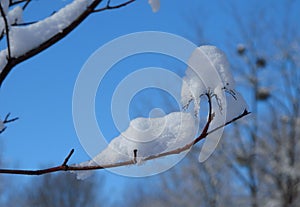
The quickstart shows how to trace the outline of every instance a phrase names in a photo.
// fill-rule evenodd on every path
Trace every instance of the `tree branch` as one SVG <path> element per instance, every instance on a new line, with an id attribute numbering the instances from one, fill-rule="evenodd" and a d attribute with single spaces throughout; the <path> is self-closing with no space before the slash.
<path id="1" fill-rule="evenodd" d="M 34 21 L 30 22 L 18 23 L 14 23 L 10 26 L 26 26 L 34 24 L 38 22 L 39 21 Z"/>
<path id="2" fill-rule="evenodd" d="M 92 12 L 96 13 L 97 12 L 101 12 L 107 10 L 116 9 L 126 6 L 131 3 L 135 2 L 137 0 L 128 0 L 128 1 L 118 5 L 112 6 L 110 6 L 110 0 L 108 0 L 107 5 L 105 7 L 98 9 L 96 9 Z"/>
<path id="3" fill-rule="evenodd" d="M 10 60 L 11 58 L 11 50 L 10 43 L 9 32 L 9 28 L 7 18 L 4 11 L 1 2 L 0 5 L 0 12 L 4 22 L 6 35 L 6 39 L 7 45 L 8 55 L 7 59 Z"/>
<path id="4" fill-rule="evenodd" d="M 9 7 L 20 4 L 25 3 L 22 7 L 23 10 L 25 10 L 28 5 L 31 1 L 32 0 L 20 0 L 16 1 L 10 1 L 9 6 Z"/>
<path id="5" fill-rule="evenodd" d="M 0 74 L 0 88 L 3 83 L 5 79 L 10 72 L 13 68 L 13 67 L 22 62 L 34 56 L 48 48 L 56 43 L 65 37 L 70 33 L 81 23 L 91 14 L 94 13 L 96 8 L 103 0 L 94 0 L 80 16 L 69 25 L 60 32 L 41 44 L 37 47 L 18 57 L 11 57 L 8 62 L 6 66 L 5 66 Z M 134 2 L 136 0 L 131 0 L 124 3 L 114 6 L 109 6 L 109 5 L 101 9 L 99 9 L 99 13 L 101 11 L 113 9 L 117 9 L 125 6 L 129 4 Z"/>
<path id="6" fill-rule="evenodd" d="M 34 175 L 39 175 L 46 174 L 54 172 L 63 171 L 74 171 L 93 170 L 97 170 L 133 165 L 137 163 L 137 149 L 133 149 L 133 159 L 127 161 L 108 164 L 103 165 L 87 166 L 72 166 L 66 165 L 74 151 L 74 149 L 72 149 L 61 165 L 53 167 L 40 170 L 27 170 L 5 169 L 0 169 L 0 174 L 11 174 Z M 170 155 L 178 154 L 185 151 L 189 149 L 194 145 L 205 138 L 210 134 L 227 125 L 228 125 L 249 114 L 250 113 L 246 110 L 240 115 L 236 117 L 222 125 L 216 128 L 209 131 L 208 130 L 210 124 L 213 119 L 211 99 L 211 94 L 206 94 L 208 98 L 209 109 L 209 113 L 207 122 L 203 129 L 201 134 L 190 143 L 182 147 L 155 155 L 152 155 L 141 159 L 141 162 L 151 160 Z"/>
<path id="7" fill-rule="evenodd" d="M 14 117 L 16 118 L 9 119 L 10 113 L 8 113 L 5 118 L 3 122 L 4 124 L 7 123 L 13 122 L 19 119 L 19 117 Z"/>
<path id="8" fill-rule="evenodd" d="M 23 3 L 29 1 L 27 0 L 22 0 L 14 1 L 10 0 L 9 5 L 10 6 L 12 6 Z"/>
<path id="9" fill-rule="evenodd" d="M 202 139 L 208 135 L 208 132 L 207 134 L 210 124 L 212 121 L 214 117 L 214 114 L 212 112 L 212 108 L 211 95 L 212 97 L 211 92 L 208 92 L 206 95 L 208 99 L 209 110 L 208 115 L 208 119 L 206 124 L 199 137 L 198 137 L 194 140 L 194 144 L 193 145 L 197 143 Z"/>
<path id="10" fill-rule="evenodd" d="M 26 0 L 26 2 L 23 6 L 22 9 L 25 10 L 31 1 L 32 0 Z"/>
<path id="11" fill-rule="evenodd" d="M 8 113 L 5 118 L 2 122 L 3 124 L 7 124 L 8 123 L 13 122 L 19 119 L 19 117 L 14 117 L 16 118 L 9 119 L 10 113 Z M 5 131 L 7 127 L 5 126 L 1 131 L 0 129 L 0 134 L 4 132 Z"/>
<path id="12" fill-rule="evenodd" d="M 65 159 L 63 163 L 62 162 L 62 166 L 67 166 L 67 163 L 74 152 L 74 150 L 73 148 Z"/>

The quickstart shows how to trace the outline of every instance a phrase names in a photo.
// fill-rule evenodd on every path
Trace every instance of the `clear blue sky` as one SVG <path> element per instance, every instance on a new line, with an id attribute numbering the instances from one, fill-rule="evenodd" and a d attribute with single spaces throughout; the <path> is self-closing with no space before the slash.
<path id="1" fill-rule="evenodd" d="M 18 121 L 9 125 L 8 129 L 1 135 L 0 140 L 4 146 L 3 157 L 6 162 L 3 167 L 14 167 L 32 169 L 61 163 L 68 152 L 74 147 L 75 152 L 69 163 L 76 163 L 90 159 L 79 143 L 73 124 L 72 115 L 72 99 L 73 89 L 78 73 L 89 56 L 102 45 L 115 38 L 129 33 L 150 30 L 169 32 L 183 36 L 197 42 L 201 41 L 201 37 L 196 35 L 194 27 L 196 22 L 204 29 L 205 37 L 209 36 L 210 43 L 226 51 L 226 43 L 223 39 L 230 31 L 234 33 L 233 24 L 227 14 L 228 5 L 223 1 L 212 0 L 208 1 L 193 0 L 189 1 L 176 0 L 172 1 L 161 0 L 161 10 L 153 14 L 146 0 L 140 0 L 124 8 L 95 14 L 89 17 L 67 37 L 55 45 L 38 55 L 18 65 L 5 81 L 1 89 L 0 98 L 1 102 L 0 113 L 2 119 L 9 111 L 14 116 L 21 117 Z M 105 96 L 111 96 L 111 87 L 115 87 L 116 81 L 130 71 L 141 66 L 147 66 L 172 67 L 169 62 L 157 57 L 151 66 L 151 62 L 131 65 L 129 60 L 126 66 L 129 70 L 119 71 L 115 70 L 106 80 L 103 92 L 105 93 L 103 97 L 97 97 L 98 106 L 97 111 L 98 119 L 108 121 L 103 127 L 108 140 L 117 134 L 111 120 L 109 109 L 109 103 L 105 100 Z M 53 11 L 70 2 L 70 0 L 63 1 L 57 0 L 39 0 L 32 3 L 24 20 L 30 21 L 40 17 L 48 16 Z M 241 11 L 247 7 L 249 1 L 238 2 L 237 8 Z M 139 111 L 144 108 L 139 107 L 135 113 L 145 115 L 145 113 Z M 178 74 L 183 75 L 183 70 Z"/>

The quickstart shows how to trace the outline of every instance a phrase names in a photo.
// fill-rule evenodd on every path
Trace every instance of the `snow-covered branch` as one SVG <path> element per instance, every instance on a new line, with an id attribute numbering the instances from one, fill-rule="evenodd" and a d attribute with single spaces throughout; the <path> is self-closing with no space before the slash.
<path id="1" fill-rule="evenodd" d="M 7 44 L 7 48 L 1 51 L 0 52 L 0 87 L 4 80 L 12 69 L 16 65 L 30 58 L 46 49 L 59 41 L 71 32 L 84 20 L 91 14 L 97 11 L 97 7 L 103 0 L 75 0 L 64 7 L 52 15 L 40 21 L 34 22 L 30 24 L 24 24 L 21 26 L 15 23 L 21 23 L 24 8 L 17 6 L 10 10 L 9 9 L 9 4 L 8 0 L 1 0 L 1 7 L 0 30 L 3 26 L 2 34 L 6 36 Z M 98 11 L 102 11 L 121 8 L 135 1 L 136 0 L 130 0 L 120 4 L 112 6 L 108 4 L 104 7 L 98 10 Z M 26 2 L 24 6 L 31 1 L 18 1 L 11 4 Z"/>
<path id="2" fill-rule="evenodd" d="M 61 165 L 56 166 L 49 168 L 38 170 L 29 170 L 7 169 L 0 169 L 0 174 L 11 174 L 34 175 L 41 175 L 61 171 L 84 171 L 97 170 L 113 168 L 124 166 L 134 165 L 140 162 L 143 162 L 171 155 L 178 154 L 190 149 L 191 147 L 207 137 L 209 135 L 213 133 L 220 128 L 224 127 L 236 121 L 249 114 L 249 113 L 246 109 L 243 113 L 229 121 L 209 131 L 208 132 L 209 126 L 213 119 L 213 115 L 211 101 L 211 95 L 207 95 L 209 104 L 210 112 L 205 126 L 199 136 L 192 140 L 193 141 L 181 147 L 168 151 L 156 154 L 151 155 L 144 157 L 137 161 L 138 154 L 143 152 L 139 152 L 136 148 L 132 152 L 132 158 L 125 161 L 119 162 L 114 162 L 101 165 L 69 165 L 67 164 L 70 158 L 74 151 L 73 148 L 70 152 Z"/>
<path id="3" fill-rule="evenodd" d="M 235 83 L 229 69 L 229 64 L 225 54 L 214 46 L 207 45 L 196 48 L 189 59 L 186 73 L 183 79 L 181 93 L 181 102 L 183 110 L 170 113 L 158 118 L 137 118 L 131 121 L 128 129 L 112 140 L 107 147 L 91 160 L 71 166 L 67 164 L 74 150 L 70 152 L 61 165 L 41 170 L 26 170 L 0 169 L 0 173 L 15 174 L 38 175 L 60 171 L 81 171 L 111 168 L 131 165 L 154 159 L 184 152 L 203 139 L 211 140 L 211 134 L 215 133 L 219 137 L 219 129 L 249 114 L 244 98 L 235 90 Z M 75 0 L 50 16 L 40 21 L 21 25 L 24 7 L 15 6 L 12 10 L 8 9 L 14 2 L 7 0 L 1 0 L 0 10 L 2 18 L 0 22 L 0 28 L 6 36 L 7 48 L 0 52 L 0 86 L 14 66 L 43 51 L 63 38 L 76 28 L 90 14 L 107 10 L 121 8 L 136 0 L 129 0 L 117 5 L 110 5 L 111 1 L 107 0 L 106 6 L 97 10 L 97 6 L 104 0 Z M 200 100 L 206 96 L 208 103 L 207 119 L 202 131 L 198 134 L 200 110 Z M 160 0 L 150 0 L 149 3 L 155 13 L 160 7 Z M 6 129 L 5 124 L 17 119 L 8 119 L 9 115 L 2 122 L 0 119 L 0 133 Z M 15 1 L 16 4 L 25 3 L 25 8 L 31 0 Z M 193 110 L 189 110 L 189 105 L 193 105 Z M 82 176 L 78 173 L 78 177 L 85 177 L 83 172 Z"/>

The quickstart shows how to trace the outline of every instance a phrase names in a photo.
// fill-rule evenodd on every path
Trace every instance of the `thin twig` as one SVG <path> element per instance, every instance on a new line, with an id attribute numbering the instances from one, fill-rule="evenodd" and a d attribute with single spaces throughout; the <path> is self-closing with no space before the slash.
<path id="1" fill-rule="evenodd" d="M 8 113 L 3 121 L 4 124 L 7 123 L 13 122 L 19 119 L 19 117 L 14 117 L 16 118 L 9 119 L 10 113 Z"/>
<path id="2" fill-rule="evenodd" d="M 208 135 L 228 125 L 245 116 L 249 114 L 251 114 L 251 112 L 249 112 L 245 109 L 243 113 L 240 115 L 236 117 L 222 125 L 219 126 L 212 130 L 207 133 L 207 135 Z"/>
<path id="3" fill-rule="evenodd" d="M 7 124 L 8 123 L 13 122 L 19 119 L 20 118 L 16 117 L 11 119 L 9 119 L 10 113 L 8 113 L 5 117 L 3 121 L 2 122 L 3 124 Z M 6 126 L 0 130 L 0 134 L 4 132 L 7 128 Z"/>
<path id="4" fill-rule="evenodd" d="M 2 30 L 0 36 L 0 42 L 3 38 L 5 33 L 4 30 Z"/>
<path id="5" fill-rule="evenodd" d="M 17 23 L 13 23 L 12 26 L 25 26 L 37 23 L 39 21 L 33 21 L 31 22 Z"/>
<path id="6" fill-rule="evenodd" d="M 67 166 L 67 163 L 74 152 L 74 149 L 73 149 L 69 152 L 68 156 L 67 156 L 62 164 L 62 166 Z"/>
<path id="7" fill-rule="evenodd" d="M 110 5 L 111 0 L 108 0 L 106 6 L 109 7 Z"/>
<path id="8" fill-rule="evenodd" d="M 27 0 L 23 7 L 21 8 L 24 10 L 25 10 L 31 1 L 32 0 Z"/>
<path id="9" fill-rule="evenodd" d="M 212 96 L 211 92 L 208 92 L 206 95 L 208 99 L 209 110 L 208 115 L 208 119 L 206 124 L 202 131 L 202 133 L 194 140 L 194 144 L 192 145 L 194 145 L 200 141 L 202 139 L 208 135 L 208 132 L 207 134 L 210 124 L 212 121 L 214 117 L 214 114 L 212 112 L 212 104 L 211 100 Z"/>
<path id="10" fill-rule="evenodd" d="M 29 0 L 24 0 L 14 1 L 10 0 L 9 5 L 10 7 L 15 5 L 23 3 Z"/>
<path id="11" fill-rule="evenodd" d="M 10 1 L 9 7 L 19 4 L 26 2 L 22 7 L 23 12 L 27 7 L 28 5 L 31 1 L 32 0 L 20 0 L 18 1 Z"/>
<path id="12" fill-rule="evenodd" d="M 107 10 L 116 9 L 126 6 L 131 3 L 135 2 L 137 0 L 130 0 L 126 2 L 113 6 L 110 5 L 110 0 L 108 0 L 108 1 L 105 7 L 101 7 L 103 8 L 93 10 L 94 13 L 99 12 L 101 12 Z"/>
<path id="13" fill-rule="evenodd" d="M 7 18 L 4 11 L 1 2 L 0 5 L 0 12 L 2 17 L 4 21 L 5 29 L 6 33 L 6 37 L 8 50 L 8 62 L 11 58 L 11 52 L 10 43 L 9 32 L 9 28 Z"/>
<path id="14" fill-rule="evenodd" d="M 5 131 L 7 127 L 5 126 L 0 130 L 0 134 L 4 132 Z"/>

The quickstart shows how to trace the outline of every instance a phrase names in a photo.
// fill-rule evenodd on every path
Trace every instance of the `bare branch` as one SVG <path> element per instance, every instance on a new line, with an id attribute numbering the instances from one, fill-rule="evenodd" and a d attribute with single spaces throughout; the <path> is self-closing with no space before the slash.
<path id="1" fill-rule="evenodd" d="M 16 118 L 9 119 L 10 113 L 8 113 L 5 118 L 3 122 L 4 124 L 7 123 L 13 122 L 19 119 L 19 117 L 14 117 Z"/>
<path id="2" fill-rule="evenodd" d="M 32 22 L 18 23 L 13 23 L 12 26 L 25 26 L 37 23 L 39 21 L 32 21 Z"/>
<path id="3" fill-rule="evenodd" d="M 26 2 L 22 8 L 24 10 L 25 10 L 31 1 L 32 0 L 26 0 Z"/>
<path id="4" fill-rule="evenodd" d="M 0 42 L 4 36 L 5 33 L 4 30 L 2 30 L 0 36 Z"/>
<path id="5" fill-rule="evenodd" d="M 208 135 L 208 132 L 207 134 L 210 124 L 212 121 L 214 117 L 214 114 L 212 112 L 212 107 L 211 96 L 213 96 L 209 93 L 211 92 L 207 93 L 206 95 L 208 99 L 209 110 L 208 115 L 208 119 L 206 124 L 199 137 L 198 137 L 194 140 L 194 144 L 193 145 L 195 144 Z"/>
<path id="6" fill-rule="evenodd" d="M 107 5 L 105 7 L 98 9 L 96 9 L 92 12 L 96 13 L 97 12 L 103 12 L 101 11 L 116 9 L 126 6 L 131 3 L 135 2 L 137 0 L 130 0 L 126 2 L 113 6 L 110 6 L 110 0 L 108 0 Z"/>
<path id="7" fill-rule="evenodd" d="M 74 150 L 73 148 L 65 159 L 62 165 L 63 166 L 67 166 L 67 163 L 74 152 Z"/>
<path id="8" fill-rule="evenodd" d="M 9 30 L 8 21 L 4 11 L 1 2 L 0 4 L 0 12 L 4 22 L 6 35 L 7 46 L 8 50 L 8 55 L 7 59 L 10 60 L 11 58 L 11 49 L 10 45 Z"/>
<path id="9" fill-rule="evenodd" d="M 10 6 L 12 6 L 23 3 L 29 1 L 27 0 L 22 0 L 14 1 L 10 0 L 9 5 Z"/>
<path id="10" fill-rule="evenodd" d="M 19 119 L 20 118 L 16 117 L 11 119 L 9 119 L 10 113 L 8 113 L 5 118 L 2 122 L 3 124 L 7 124 L 8 123 L 13 122 Z M 0 130 L 0 134 L 4 132 L 7 128 L 6 126 Z"/>
<path id="11" fill-rule="evenodd" d="M 217 127 L 206 134 L 208 135 L 228 125 L 247 115 L 252 113 L 250 112 L 249 112 L 245 109 L 243 113 L 240 115 L 236 117 L 222 125 L 218 127 Z"/>
<path id="12" fill-rule="evenodd" d="M 32 0 L 20 0 L 16 1 L 10 0 L 9 4 L 9 8 L 10 7 L 20 4 L 25 3 L 22 7 L 23 10 L 25 10 L 28 5 L 31 1 Z"/>

